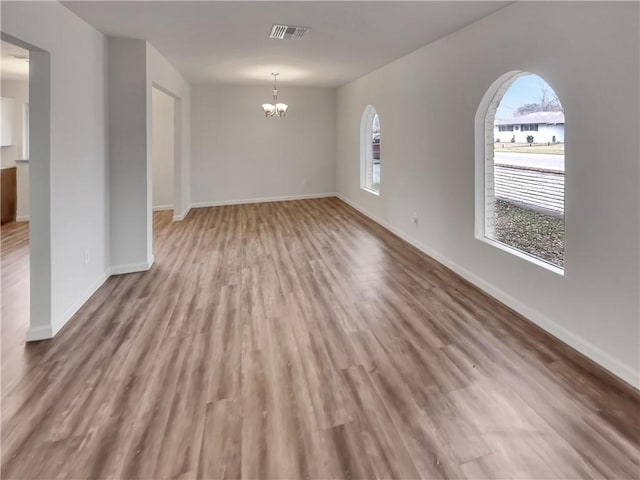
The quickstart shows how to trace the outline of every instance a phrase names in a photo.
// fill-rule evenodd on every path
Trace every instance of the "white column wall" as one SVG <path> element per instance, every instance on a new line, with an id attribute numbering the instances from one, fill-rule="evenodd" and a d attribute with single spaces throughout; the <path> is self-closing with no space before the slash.
<path id="1" fill-rule="evenodd" d="M 151 189 L 150 134 L 149 126 L 150 99 L 147 95 L 147 73 L 146 66 L 147 44 L 143 40 L 109 37 L 109 155 L 110 223 L 110 250 L 111 272 L 116 274 L 147 270 L 153 264 L 151 217 Z"/>

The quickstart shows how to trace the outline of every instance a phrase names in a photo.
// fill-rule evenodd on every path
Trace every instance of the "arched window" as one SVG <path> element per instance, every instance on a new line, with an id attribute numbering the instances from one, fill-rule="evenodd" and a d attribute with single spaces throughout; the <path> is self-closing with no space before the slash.
<path id="1" fill-rule="evenodd" d="M 526 72 L 511 72 L 498 79 L 486 93 L 476 115 L 476 237 L 517 255 L 561 273 L 564 268 L 564 240 L 565 114 L 559 99 L 549 84 L 539 76 Z"/>
<path id="2" fill-rule="evenodd" d="M 362 118 L 360 133 L 361 145 L 360 149 L 361 155 L 361 188 L 373 194 L 379 195 L 381 174 L 380 124 L 379 117 L 374 107 L 370 105 L 365 108 Z"/>

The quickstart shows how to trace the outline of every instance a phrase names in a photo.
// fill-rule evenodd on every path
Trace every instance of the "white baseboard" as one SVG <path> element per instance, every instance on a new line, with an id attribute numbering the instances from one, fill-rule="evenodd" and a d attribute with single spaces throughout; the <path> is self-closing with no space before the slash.
<path id="1" fill-rule="evenodd" d="M 30 327 L 27 332 L 26 337 L 26 341 L 29 342 L 44 340 L 52 338 L 53 334 L 51 326 L 47 324 L 47 326 Z"/>
<path id="2" fill-rule="evenodd" d="M 30 216 L 28 215 L 24 216 L 17 216 L 16 218 L 16 222 L 29 222 L 30 220 Z"/>
<path id="3" fill-rule="evenodd" d="M 186 217 L 190 211 L 191 207 L 188 207 L 184 213 L 176 215 L 174 213 L 173 220 L 174 221 L 183 221 Z"/>
<path id="4" fill-rule="evenodd" d="M 136 264 L 113 266 L 101 276 L 98 279 L 83 295 L 79 297 L 73 305 L 65 311 L 63 315 L 58 319 L 52 319 L 52 325 L 32 327 L 27 331 L 26 342 L 38 341 L 53 338 L 60 330 L 103 284 L 111 275 L 115 275 L 146 271 L 150 269 L 154 262 L 153 255 L 149 261 Z"/>
<path id="5" fill-rule="evenodd" d="M 154 262 L 153 256 L 149 261 L 145 262 L 112 266 L 109 271 L 110 275 L 117 275 L 133 273 L 142 272 L 146 271 L 150 269 Z"/>
<path id="6" fill-rule="evenodd" d="M 174 221 L 183 221 L 186 216 L 189 212 L 190 210 L 190 206 L 186 211 L 181 214 L 175 214 L 175 211 L 172 220 Z M 172 205 L 165 205 L 161 206 L 155 206 L 153 207 L 153 211 L 165 211 L 174 210 L 174 206 Z"/>
<path id="7" fill-rule="evenodd" d="M 200 202 L 192 203 L 191 208 L 196 208 L 211 207 L 229 205 L 236 205 L 258 203 L 262 203 L 286 201 L 294 200 L 311 199 L 333 197 L 338 195 L 334 192 L 326 193 L 308 194 L 286 196 L 255 198 L 241 199 L 206 202 Z"/>
<path id="8" fill-rule="evenodd" d="M 104 272 L 84 293 L 81 297 L 78 298 L 74 304 L 65 311 L 59 319 L 52 319 L 52 325 L 32 327 L 29 328 L 26 338 L 27 342 L 43 340 L 53 338 L 60 330 L 99 288 L 102 286 L 109 276 L 108 272 Z"/>
<path id="9" fill-rule="evenodd" d="M 71 307 L 66 310 L 60 319 L 52 321 L 53 327 L 52 335 L 55 335 L 73 316 L 105 282 L 110 276 L 108 271 L 106 271 L 97 279 Z"/>
<path id="10" fill-rule="evenodd" d="M 338 193 L 337 197 L 361 213 L 385 228 L 467 280 L 482 290 L 514 310 L 555 337 L 573 348 L 618 377 L 640 390 L 640 373 L 578 335 L 570 331 L 529 306 L 514 298 L 446 257 L 431 249 L 419 241 L 392 226 L 385 221 Z"/>

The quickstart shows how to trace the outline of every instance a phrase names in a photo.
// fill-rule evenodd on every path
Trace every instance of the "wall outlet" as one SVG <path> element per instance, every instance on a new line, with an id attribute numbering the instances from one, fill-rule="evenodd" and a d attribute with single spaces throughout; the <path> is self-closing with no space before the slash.
<path id="1" fill-rule="evenodd" d="M 301 180 L 301 184 L 304 186 L 306 186 L 307 182 L 307 178 L 302 178 Z"/>
<path id="2" fill-rule="evenodd" d="M 90 263 L 90 249 L 86 248 L 84 254 L 84 264 L 86 265 Z"/>
<path id="3" fill-rule="evenodd" d="M 412 218 L 412 222 L 416 225 L 418 225 L 419 222 L 418 217 L 418 213 L 416 212 L 414 212 Z"/>

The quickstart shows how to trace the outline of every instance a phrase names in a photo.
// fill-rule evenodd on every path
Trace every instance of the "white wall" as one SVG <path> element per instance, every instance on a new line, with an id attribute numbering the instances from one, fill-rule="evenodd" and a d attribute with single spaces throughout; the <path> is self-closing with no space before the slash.
<path id="1" fill-rule="evenodd" d="M 104 36 L 57 2 L 1 2 L 2 32 L 43 51 L 32 51 L 30 64 L 31 150 L 30 166 L 31 182 L 31 326 L 28 337 L 33 339 L 50 337 L 62 327 L 82 304 L 105 280 L 107 273 L 107 167 L 105 82 L 106 70 L 106 45 Z M 85 262 L 85 252 L 89 252 L 89 263 Z"/>
<path id="2" fill-rule="evenodd" d="M 640 386 L 639 235 L 639 43 L 639 7 L 637 3 L 519 2 L 461 30 L 340 88 L 337 100 L 337 190 L 345 198 L 495 296 L 635 386 Z M 500 76 L 515 69 L 536 73 L 552 84 L 566 110 L 567 129 L 566 136 L 566 266 L 564 277 L 475 239 L 474 232 L 474 115 L 487 89 Z M 359 124 L 364 107 L 372 103 L 380 115 L 382 130 L 382 184 L 379 198 L 359 189 Z M 412 225 L 412 212 L 419 212 L 419 226 Z M 497 53 L 495 45 L 509 45 Z"/>
<path id="3" fill-rule="evenodd" d="M 153 162 L 153 190 L 152 203 L 154 209 L 173 209 L 174 199 L 174 98 L 153 87 L 152 98 L 152 128 L 153 146 L 152 150 Z"/>
<path id="4" fill-rule="evenodd" d="M 271 88 L 267 86 L 253 87 L 196 85 L 192 91 L 192 202 L 194 206 L 267 198 L 324 194 L 335 191 L 335 90 L 324 88 L 288 88 L 285 84 L 280 86 L 280 100 L 290 106 L 285 118 L 265 118 L 260 104 L 271 101 Z"/>

